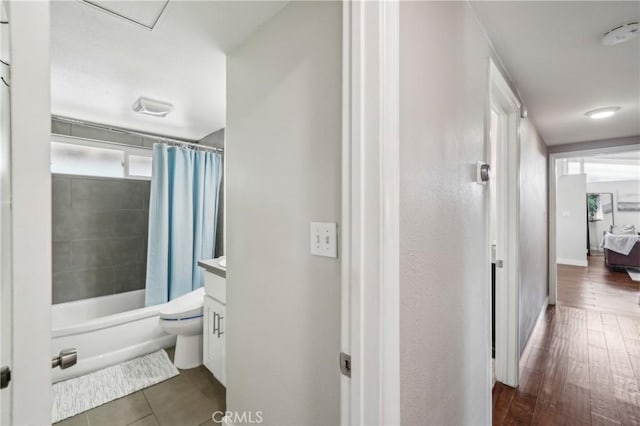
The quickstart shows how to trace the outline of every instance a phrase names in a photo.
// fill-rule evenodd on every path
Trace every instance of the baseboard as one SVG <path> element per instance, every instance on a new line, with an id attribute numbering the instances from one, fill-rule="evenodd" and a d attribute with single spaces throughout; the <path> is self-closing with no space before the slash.
<path id="1" fill-rule="evenodd" d="M 527 342 L 524 349 L 521 354 L 520 360 L 526 359 L 531 348 L 529 343 L 530 343 L 531 336 L 536 328 L 543 319 L 545 315 L 547 309 L 549 305 L 549 297 L 547 296 L 544 301 L 541 309 L 532 329 L 530 334 L 527 339 Z"/>
<path id="2" fill-rule="evenodd" d="M 557 258 L 557 264 L 569 265 L 572 266 L 587 267 L 588 265 L 588 261 L 586 260 L 569 259 L 561 258 Z"/>
<path id="3" fill-rule="evenodd" d="M 495 385 L 496 381 L 495 370 L 495 359 L 492 359 L 491 362 L 491 368 L 492 390 Z"/>

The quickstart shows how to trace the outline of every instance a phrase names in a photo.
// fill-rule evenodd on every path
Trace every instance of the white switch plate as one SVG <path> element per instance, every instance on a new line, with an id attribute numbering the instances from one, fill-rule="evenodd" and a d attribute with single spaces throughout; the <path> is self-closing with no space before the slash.
<path id="1" fill-rule="evenodd" d="M 311 222 L 310 229 L 310 240 L 311 254 L 313 255 L 337 258 L 337 223 L 329 223 Z"/>

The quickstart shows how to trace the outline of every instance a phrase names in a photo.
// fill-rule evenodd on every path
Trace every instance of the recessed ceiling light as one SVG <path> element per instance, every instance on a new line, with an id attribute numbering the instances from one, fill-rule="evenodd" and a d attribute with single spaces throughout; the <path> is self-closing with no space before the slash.
<path id="1" fill-rule="evenodd" d="M 154 100 L 148 98 L 140 97 L 133 105 L 133 110 L 142 114 L 144 114 L 159 117 L 164 117 L 172 110 L 173 106 L 172 104 L 160 101 Z"/>
<path id="2" fill-rule="evenodd" d="M 636 20 L 618 26 L 610 30 L 603 34 L 602 39 L 602 44 L 609 46 L 614 45 L 628 41 L 638 36 L 640 28 L 639 22 Z"/>
<path id="3" fill-rule="evenodd" d="M 620 110 L 620 107 L 616 106 L 612 107 L 610 107 L 600 108 L 589 111 L 584 114 L 587 116 L 593 119 L 600 119 L 609 117 L 613 115 L 618 111 Z"/>

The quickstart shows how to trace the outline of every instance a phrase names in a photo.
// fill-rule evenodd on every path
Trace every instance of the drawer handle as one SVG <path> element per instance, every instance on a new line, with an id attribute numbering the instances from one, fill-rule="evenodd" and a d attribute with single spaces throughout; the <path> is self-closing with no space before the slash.
<path id="1" fill-rule="evenodd" d="M 222 330 L 222 320 L 225 318 L 219 315 L 218 316 L 218 323 L 217 336 L 219 337 L 225 333 Z"/>

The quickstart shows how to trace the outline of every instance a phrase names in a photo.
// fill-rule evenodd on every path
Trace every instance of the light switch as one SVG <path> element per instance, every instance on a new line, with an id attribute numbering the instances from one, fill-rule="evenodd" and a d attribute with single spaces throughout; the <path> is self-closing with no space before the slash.
<path id="1" fill-rule="evenodd" d="M 311 254 L 313 255 L 337 258 L 337 223 L 329 223 L 311 222 L 310 229 L 310 240 Z"/>
<path id="2" fill-rule="evenodd" d="M 562 217 L 570 217 L 571 215 L 571 214 L 570 210 L 563 210 L 562 213 Z"/>

